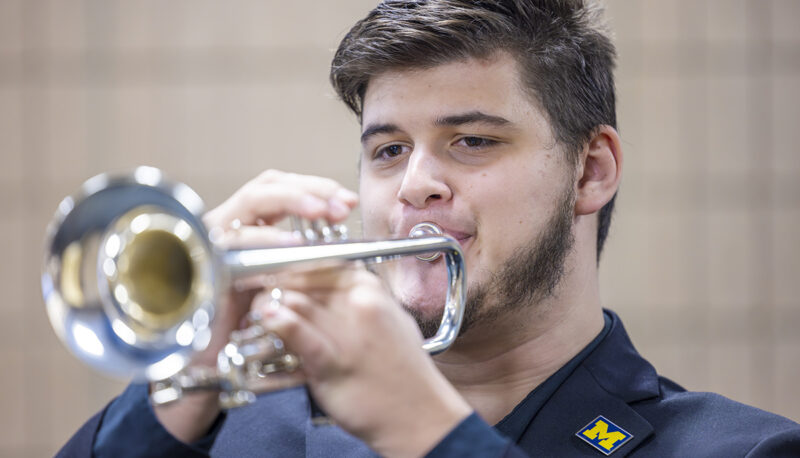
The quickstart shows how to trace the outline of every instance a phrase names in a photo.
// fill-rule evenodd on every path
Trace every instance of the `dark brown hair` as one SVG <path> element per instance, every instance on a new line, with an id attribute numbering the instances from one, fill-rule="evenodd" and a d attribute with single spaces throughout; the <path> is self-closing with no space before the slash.
<path id="1" fill-rule="evenodd" d="M 427 68 L 467 58 L 487 58 L 500 50 L 508 52 L 515 58 L 521 70 L 521 77 L 532 97 L 544 111 L 552 127 L 555 138 L 563 146 L 574 164 L 583 148 L 601 124 L 616 127 L 615 94 L 613 75 L 616 55 L 615 49 L 601 21 L 601 8 L 594 3 L 580 0 L 387 0 L 380 4 L 353 27 L 341 42 L 332 62 L 330 77 L 332 85 L 345 103 L 360 119 L 364 94 L 371 78 L 390 70 Z M 600 211 L 598 216 L 597 253 L 598 259 L 608 232 L 616 194 Z"/>

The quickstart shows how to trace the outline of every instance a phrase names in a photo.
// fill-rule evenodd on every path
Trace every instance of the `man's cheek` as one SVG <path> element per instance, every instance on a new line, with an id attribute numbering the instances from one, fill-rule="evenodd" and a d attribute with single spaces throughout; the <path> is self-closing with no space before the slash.
<path id="1" fill-rule="evenodd" d="M 380 216 L 377 211 L 375 203 L 368 199 L 365 200 L 362 193 L 361 211 L 362 221 L 362 229 L 365 237 L 375 237 L 380 235 L 379 231 L 380 227 L 379 220 L 380 222 Z"/>

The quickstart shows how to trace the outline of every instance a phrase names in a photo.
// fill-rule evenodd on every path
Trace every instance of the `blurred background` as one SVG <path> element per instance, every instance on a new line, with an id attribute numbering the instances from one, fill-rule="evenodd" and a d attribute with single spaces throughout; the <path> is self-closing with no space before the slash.
<path id="1" fill-rule="evenodd" d="M 59 201 L 92 175 L 147 164 L 165 169 L 172 178 L 188 182 L 212 207 L 264 168 L 277 168 L 328 176 L 355 188 L 359 125 L 328 88 L 327 75 L 332 52 L 349 27 L 373 6 L 374 0 L 339 0 L 335 2 L 233 1 L 0 0 L 0 240 L 2 244 L 0 324 L 0 456 L 51 456 L 90 415 L 102 407 L 125 385 L 92 373 L 67 353 L 51 331 L 40 295 L 39 276 L 46 227 Z M 800 117 L 800 2 L 793 0 L 647 0 L 608 1 L 608 15 L 618 43 L 619 124 L 624 142 L 625 172 L 615 220 L 601 266 L 604 302 L 621 314 L 638 348 L 665 375 L 693 390 L 714 391 L 800 421 L 800 240 L 800 158 L 796 140 Z"/>

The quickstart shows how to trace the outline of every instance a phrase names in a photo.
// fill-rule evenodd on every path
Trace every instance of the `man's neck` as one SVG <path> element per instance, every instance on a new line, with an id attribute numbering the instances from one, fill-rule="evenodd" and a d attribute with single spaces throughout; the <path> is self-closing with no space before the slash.
<path id="1" fill-rule="evenodd" d="M 513 311 L 485 326 L 491 329 L 482 329 L 480 323 L 468 332 L 447 352 L 436 357 L 436 363 L 440 370 L 481 416 L 492 425 L 503 418 L 534 389 L 575 356 L 599 334 L 603 327 L 604 321 L 596 289 L 585 284 L 580 290 L 570 289 L 567 284 L 561 291 L 572 291 L 572 294 L 558 294 L 548 301 Z"/>

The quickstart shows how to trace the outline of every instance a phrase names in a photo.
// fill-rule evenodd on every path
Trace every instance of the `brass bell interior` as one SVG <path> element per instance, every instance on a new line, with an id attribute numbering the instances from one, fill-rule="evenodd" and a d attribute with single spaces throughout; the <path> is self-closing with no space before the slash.
<path id="1" fill-rule="evenodd" d="M 168 317 L 183 309 L 190 295 L 192 280 L 192 265 L 187 251 L 176 236 L 161 229 L 138 234 L 119 260 L 119 284 L 126 285 L 131 292 L 131 300 L 139 304 L 144 313 L 155 318 L 153 321 L 158 322 L 160 317 Z"/>

